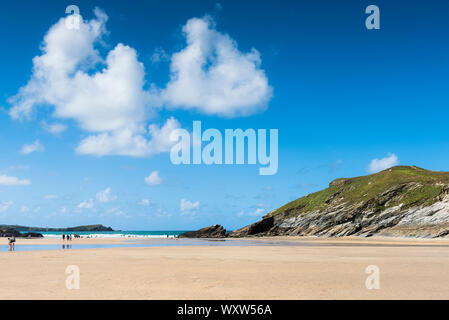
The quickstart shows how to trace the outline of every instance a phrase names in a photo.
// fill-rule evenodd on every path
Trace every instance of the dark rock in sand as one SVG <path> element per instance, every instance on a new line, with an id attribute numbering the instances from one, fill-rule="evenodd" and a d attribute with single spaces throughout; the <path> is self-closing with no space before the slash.
<path id="1" fill-rule="evenodd" d="M 179 238 L 222 238 L 226 237 L 226 230 L 220 225 L 215 225 L 208 227 L 195 231 L 190 231 L 179 235 Z"/>
<path id="2" fill-rule="evenodd" d="M 229 234 L 229 237 L 241 237 L 259 235 L 265 234 L 274 228 L 274 221 L 273 217 L 268 217 L 241 229 L 234 231 Z"/>
<path id="3" fill-rule="evenodd" d="M 12 228 L 9 228 L 5 229 L 0 229 L 0 237 L 20 237 L 20 232 Z"/>
<path id="4" fill-rule="evenodd" d="M 42 238 L 43 236 L 42 234 L 33 232 L 30 232 L 22 234 L 19 236 L 22 238 Z"/>

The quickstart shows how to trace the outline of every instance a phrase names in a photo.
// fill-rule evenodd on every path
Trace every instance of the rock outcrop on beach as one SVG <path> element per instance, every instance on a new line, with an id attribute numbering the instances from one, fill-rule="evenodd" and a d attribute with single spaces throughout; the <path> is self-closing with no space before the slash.
<path id="1" fill-rule="evenodd" d="M 39 233 L 31 232 L 21 234 L 19 231 L 13 228 L 2 228 L 4 229 L 0 229 L 0 237 L 7 237 L 26 238 L 39 238 L 43 237 L 43 235 Z"/>
<path id="2" fill-rule="evenodd" d="M 196 231 L 191 231 L 183 233 L 179 235 L 179 238 L 222 238 L 226 237 L 226 231 L 222 226 L 217 224 L 209 227 L 206 227 Z"/>
<path id="3" fill-rule="evenodd" d="M 427 237 L 433 238 L 449 236 L 449 172 L 439 172 L 427 170 L 413 166 L 398 166 L 371 175 L 359 177 L 337 179 L 331 182 L 328 188 L 295 200 L 267 214 L 259 221 L 243 228 L 230 233 L 228 237 L 259 236 L 273 236 L 286 235 L 336 237 L 355 235 L 368 237 L 373 235 L 396 236 Z"/>
<path id="4" fill-rule="evenodd" d="M 24 233 L 20 235 L 20 237 L 25 238 L 41 238 L 44 236 L 40 233 L 32 232 L 27 232 L 29 233 Z"/>
<path id="5" fill-rule="evenodd" d="M 5 229 L 0 229 L 0 237 L 20 237 L 21 233 L 13 228 L 3 228 Z"/>

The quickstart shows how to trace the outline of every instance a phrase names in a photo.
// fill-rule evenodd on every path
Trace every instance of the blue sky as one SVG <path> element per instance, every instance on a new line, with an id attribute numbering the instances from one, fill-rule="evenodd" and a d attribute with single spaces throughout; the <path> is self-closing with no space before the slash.
<path id="1" fill-rule="evenodd" d="M 2 1 L 0 13 L 0 37 L 4 45 L 0 53 L 0 223 L 58 227 L 98 223 L 125 230 L 187 230 L 218 223 L 231 230 L 243 226 L 291 200 L 323 188 L 334 178 L 363 175 L 393 164 L 415 165 L 434 170 L 449 170 L 449 148 L 447 129 L 449 98 L 449 39 L 448 4 L 441 1 L 424 2 L 410 1 L 286 1 L 190 1 L 77 1 L 72 3 L 57 1 Z M 156 128 L 155 135 L 178 126 L 191 131 L 193 120 L 201 120 L 204 128 L 279 129 L 279 169 L 275 176 L 259 176 L 257 165 L 207 166 L 176 166 L 171 163 L 163 138 L 151 143 L 150 124 Z M 81 32 L 74 41 L 58 24 L 69 4 L 77 5 L 84 20 Z M 203 53 L 207 62 L 198 78 L 190 69 L 196 66 L 188 56 L 197 48 L 224 48 L 224 54 L 210 63 L 207 50 Z M 374 3 L 380 7 L 380 30 L 366 30 L 365 7 Z M 230 98 L 222 88 L 239 87 L 242 78 L 250 88 Z M 237 74 L 237 80 L 227 70 L 215 77 L 210 71 L 214 63 Z M 119 63 L 107 63 L 106 56 L 114 53 Z M 147 144 L 138 149 L 133 143 L 142 137 Z M 60 51 L 68 55 L 60 66 Z M 193 39 L 190 47 L 185 39 L 189 34 Z M 73 80 L 79 70 L 83 77 Z M 19 88 L 29 88 L 22 95 Z M 99 144 L 100 137 L 108 143 Z M 122 138 L 128 132 L 132 138 Z M 116 147 L 120 140 L 125 145 Z"/>

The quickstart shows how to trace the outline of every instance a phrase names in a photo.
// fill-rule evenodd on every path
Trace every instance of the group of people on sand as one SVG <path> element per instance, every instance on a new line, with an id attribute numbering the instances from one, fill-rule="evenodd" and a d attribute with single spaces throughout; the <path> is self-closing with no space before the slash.
<path id="1" fill-rule="evenodd" d="M 72 235 L 70 234 L 65 235 L 63 232 L 62 237 L 63 242 L 64 240 L 71 241 L 72 239 Z"/>

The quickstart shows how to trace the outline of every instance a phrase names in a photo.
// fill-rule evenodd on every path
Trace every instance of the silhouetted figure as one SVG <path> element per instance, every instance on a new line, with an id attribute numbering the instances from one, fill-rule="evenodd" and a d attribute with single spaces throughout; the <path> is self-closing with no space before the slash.
<path id="1" fill-rule="evenodd" d="M 14 251 L 15 249 L 15 238 L 14 236 L 9 238 L 8 239 L 9 244 L 10 248 L 10 251 Z"/>
<path id="2" fill-rule="evenodd" d="M 63 232 L 62 236 L 63 242 L 65 239 L 65 234 Z"/>

